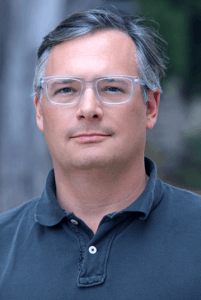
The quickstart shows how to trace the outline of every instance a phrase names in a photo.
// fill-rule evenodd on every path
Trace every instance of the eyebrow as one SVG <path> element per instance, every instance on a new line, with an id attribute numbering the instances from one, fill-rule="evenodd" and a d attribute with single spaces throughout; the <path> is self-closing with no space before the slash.
<path id="1" fill-rule="evenodd" d="M 55 88 L 54 87 L 59 85 L 72 83 L 74 81 L 71 79 L 63 79 L 61 80 L 59 82 L 59 80 L 52 83 L 51 88 Z"/>
<path id="2" fill-rule="evenodd" d="M 114 78 L 110 78 L 112 79 L 109 78 L 107 79 L 103 79 L 104 81 L 109 82 L 116 82 L 121 83 L 125 85 L 127 85 L 127 81 L 126 83 L 123 79 L 123 82 L 122 80 L 118 80 L 117 78 L 117 80 Z"/>
<path id="3" fill-rule="evenodd" d="M 72 83 L 73 80 L 71 79 L 62 79 L 64 80 L 59 80 L 54 82 L 55 86 L 57 84 L 61 84 Z"/>

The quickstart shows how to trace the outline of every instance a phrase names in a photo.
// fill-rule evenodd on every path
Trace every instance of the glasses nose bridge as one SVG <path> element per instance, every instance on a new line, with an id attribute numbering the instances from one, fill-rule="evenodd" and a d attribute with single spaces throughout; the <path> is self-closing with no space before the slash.
<path id="1" fill-rule="evenodd" d="M 83 83 L 84 83 L 83 86 L 83 92 L 84 94 L 85 90 L 90 88 L 93 89 L 94 93 L 96 93 L 95 88 L 95 84 L 94 80 L 91 80 L 87 81 L 89 80 L 84 80 Z"/>
<path id="2" fill-rule="evenodd" d="M 83 86 L 82 97 L 83 97 L 86 90 L 87 89 L 92 89 L 96 97 L 97 97 L 97 93 L 95 84 L 95 80 L 83 80 Z"/>

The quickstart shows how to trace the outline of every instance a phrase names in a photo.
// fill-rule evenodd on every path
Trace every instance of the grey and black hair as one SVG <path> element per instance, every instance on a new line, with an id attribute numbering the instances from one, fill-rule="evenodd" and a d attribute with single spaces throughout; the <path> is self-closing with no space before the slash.
<path id="1" fill-rule="evenodd" d="M 142 91 L 145 103 L 146 102 L 149 89 L 154 91 L 159 88 L 162 93 L 160 82 L 161 77 L 164 75 L 165 63 L 165 55 L 160 44 L 166 44 L 160 36 L 153 28 L 149 28 L 144 25 L 146 20 L 144 18 L 134 17 L 125 13 L 121 12 L 116 9 L 101 8 L 97 8 L 73 14 L 59 24 L 55 29 L 45 36 L 41 45 L 38 50 L 37 57 L 37 62 L 34 81 L 33 85 L 35 93 L 39 94 L 41 99 L 40 77 L 41 79 L 45 71 L 46 63 L 48 59 L 51 48 L 59 43 L 79 37 L 98 30 L 115 29 L 125 32 L 131 37 L 137 48 L 137 61 L 141 78 L 144 82 L 146 86 L 142 86 Z"/>

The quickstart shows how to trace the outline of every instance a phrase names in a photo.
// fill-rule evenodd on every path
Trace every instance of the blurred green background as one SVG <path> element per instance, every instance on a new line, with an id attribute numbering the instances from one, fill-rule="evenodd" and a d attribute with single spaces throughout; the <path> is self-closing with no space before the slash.
<path id="1" fill-rule="evenodd" d="M 167 42 L 167 55 L 169 58 L 167 65 L 166 75 L 162 82 L 163 92 L 161 99 L 158 122 L 155 129 L 155 132 L 148 136 L 148 140 L 146 150 L 146 155 L 152 158 L 156 163 L 158 167 L 158 176 L 165 181 L 177 186 L 194 191 L 201 194 L 201 1 L 177 0 L 140 0 L 139 5 L 139 11 L 140 15 L 156 21 L 160 25 L 156 26 L 162 36 Z"/>

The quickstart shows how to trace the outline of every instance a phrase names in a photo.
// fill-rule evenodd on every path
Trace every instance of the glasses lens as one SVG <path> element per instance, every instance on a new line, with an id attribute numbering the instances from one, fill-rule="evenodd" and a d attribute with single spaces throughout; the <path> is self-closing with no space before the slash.
<path id="1" fill-rule="evenodd" d="M 133 88 L 131 79 L 120 78 L 120 77 L 117 78 L 113 77 L 115 78 L 110 78 L 100 79 L 97 83 L 97 88 L 99 95 L 100 98 L 102 102 L 114 104 L 117 103 L 122 103 L 127 101 L 130 99 L 132 92 Z"/>
<path id="2" fill-rule="evenodd" d="M 53 103 L 60 104 L 70 104 L 74 103 L 78 101 L 80 97 L 82 88 L 82 84 L 79 80 L 75 79 L 67 78 L 63 78 L 58 79 L 50 79 L 47 83 L 47 93 L 49 98 Z"/>

